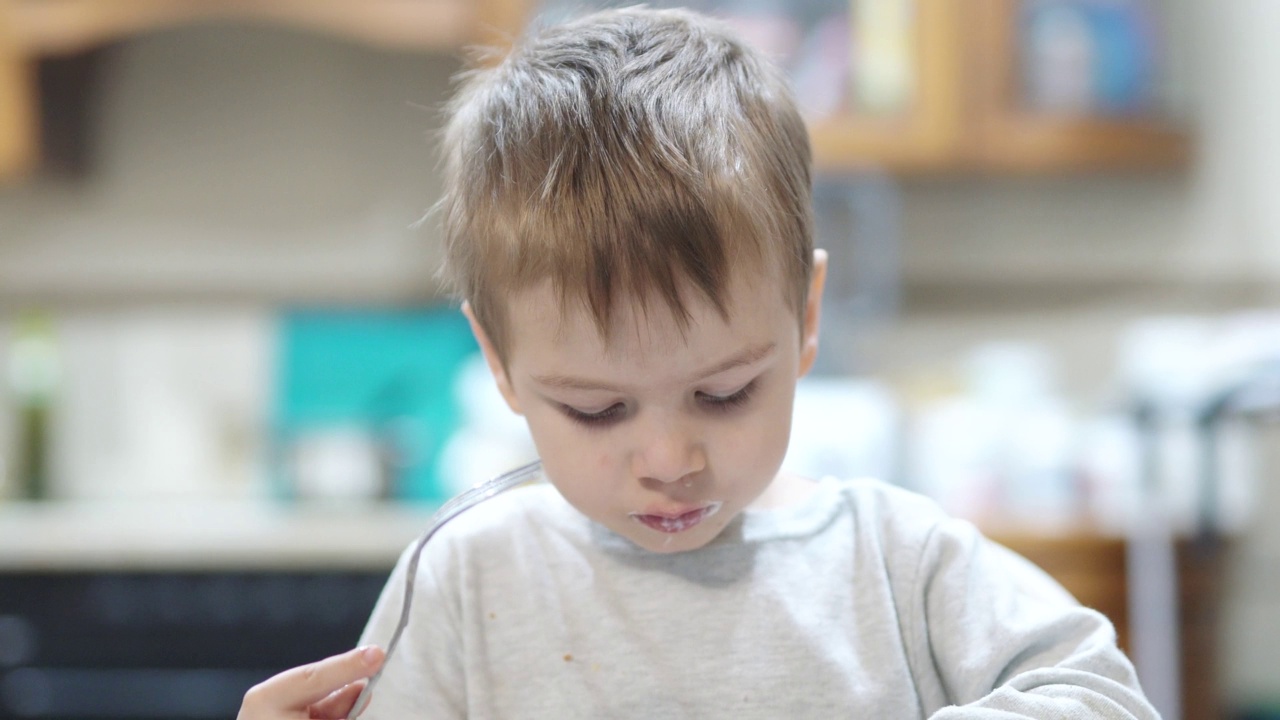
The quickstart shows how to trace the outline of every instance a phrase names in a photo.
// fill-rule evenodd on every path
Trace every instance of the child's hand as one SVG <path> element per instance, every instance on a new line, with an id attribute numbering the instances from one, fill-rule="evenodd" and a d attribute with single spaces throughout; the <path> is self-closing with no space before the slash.
<path id="1" fill-rule="evenodd" d="M 385 653 L 379 648 L 370 646 L 360 648 L 307 665 L 283 672 L 251 688 L 246 694 L 237 720 L 286 720 L 307 719 L 340 720 L 346 717 L 368 678 L 378 670 L 385 658 Z"/>

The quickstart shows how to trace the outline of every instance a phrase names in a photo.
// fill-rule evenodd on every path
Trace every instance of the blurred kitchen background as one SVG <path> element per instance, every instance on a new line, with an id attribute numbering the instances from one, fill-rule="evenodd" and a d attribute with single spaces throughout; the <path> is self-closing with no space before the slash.
<path id="1" fill-rule="evenodd" d="M 533 457 L 524 429 L 498 400 L 464 323 L 437 283 L 438 225 L 427 213 L 440 191 L 435 130 L 468 46 L 504 44 L 524 28 L 592 5 L 547 0 L 0 0 L 0 679 L 0 717 L 206 718 L 232 715 L 245 689 L 273 672 L 351 646 L 397 554 L 425 525 L 432 508 L 462 488 Z M 1274 429 L 1280 384 L 1280 3 L 1264 0 L 699 0 L 687 4 L 722 15 L 787 66 L 814 133 L 821 243 L 833 256 L 820 365 L 800 390 L 789 466 L 815 474 L 874 474 L 930 495 L 1044 566 L 1085 602 L 1112 616 L 1165 718 L 1280 718 L 1280 437 Z"/>

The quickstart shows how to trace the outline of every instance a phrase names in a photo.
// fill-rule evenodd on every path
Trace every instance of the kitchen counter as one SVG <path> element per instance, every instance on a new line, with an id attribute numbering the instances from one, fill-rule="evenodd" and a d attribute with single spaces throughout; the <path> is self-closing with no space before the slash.
<path id="1" fill-rule="evenodd" d="M 83 501 L 36 503 L 0 502 L 0 571 L 149 570 L 390 569 L 406 546 L 427 528 L 433 507 L 383 504 L 312 505 L 240 501 Z"/>
<path id="2" fill-rule="evenodd" d="M 36 502 L 0 501 L 0 571 L 43 570 L 127 571 L 132 570 L 225 570 L 320 569 L 359 570 L 389 569 L 406 546 L 426 530 L 435 506 L 353 502 L 345 505 L 202 499 L 198 500 L 96 500 Z M 1097 542 L 1118 545 L 1123 540 L 1070 527 L 1042 526 L 1033 531 L 1018 525 L 991 523 L 983 526 L 990 535 L 1044 564 L 1048 556 L 1061 554 L 1062 546 L 1072 545 L 1070 556 L 1081 555 L 1072 544 L 1089 546 L 1082 555 L 1092 557 Z"/>

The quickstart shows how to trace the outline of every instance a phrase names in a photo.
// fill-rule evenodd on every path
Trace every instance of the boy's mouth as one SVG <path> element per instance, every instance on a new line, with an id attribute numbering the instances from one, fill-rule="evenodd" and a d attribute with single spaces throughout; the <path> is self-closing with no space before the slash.
<path id="1" fill-rule="evenodd" d="M 716 501 L 696 509 L 677 514 L 657 513 L 631 513 L 630 517 L 650 528 L 659 532 L 670 534 L 680 533 L 695 526 L 718 511 L 724 503 Z"/>

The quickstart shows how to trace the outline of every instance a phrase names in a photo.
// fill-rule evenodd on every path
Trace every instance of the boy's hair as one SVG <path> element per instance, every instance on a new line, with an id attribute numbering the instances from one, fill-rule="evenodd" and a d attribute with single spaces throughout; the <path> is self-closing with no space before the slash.
<path id="1" fill-rule="evenodd" d="M 536 32 L 495 66 L 465 73 L 444 134 L 446 173 L 442 211 L 446 248 L 446 273 L 506 363 L 508 356 L 507 302 L 514 293 L 550 280 L 566 312 L 573 302 L 587 309 L 606 340 L 610 318 L 619 301 L 665 303 L 682 329 L 689 324 L 686 287 L 702 295 L 727 319 L 726 297 L 733 270 L 747 268 L 777 279 L 788 303 L 802 319 L 812 266 L 811 154 L 807 132 L 782 72 L 713 20 L 687 11 L 632 8 L 599 12 Z"/>

